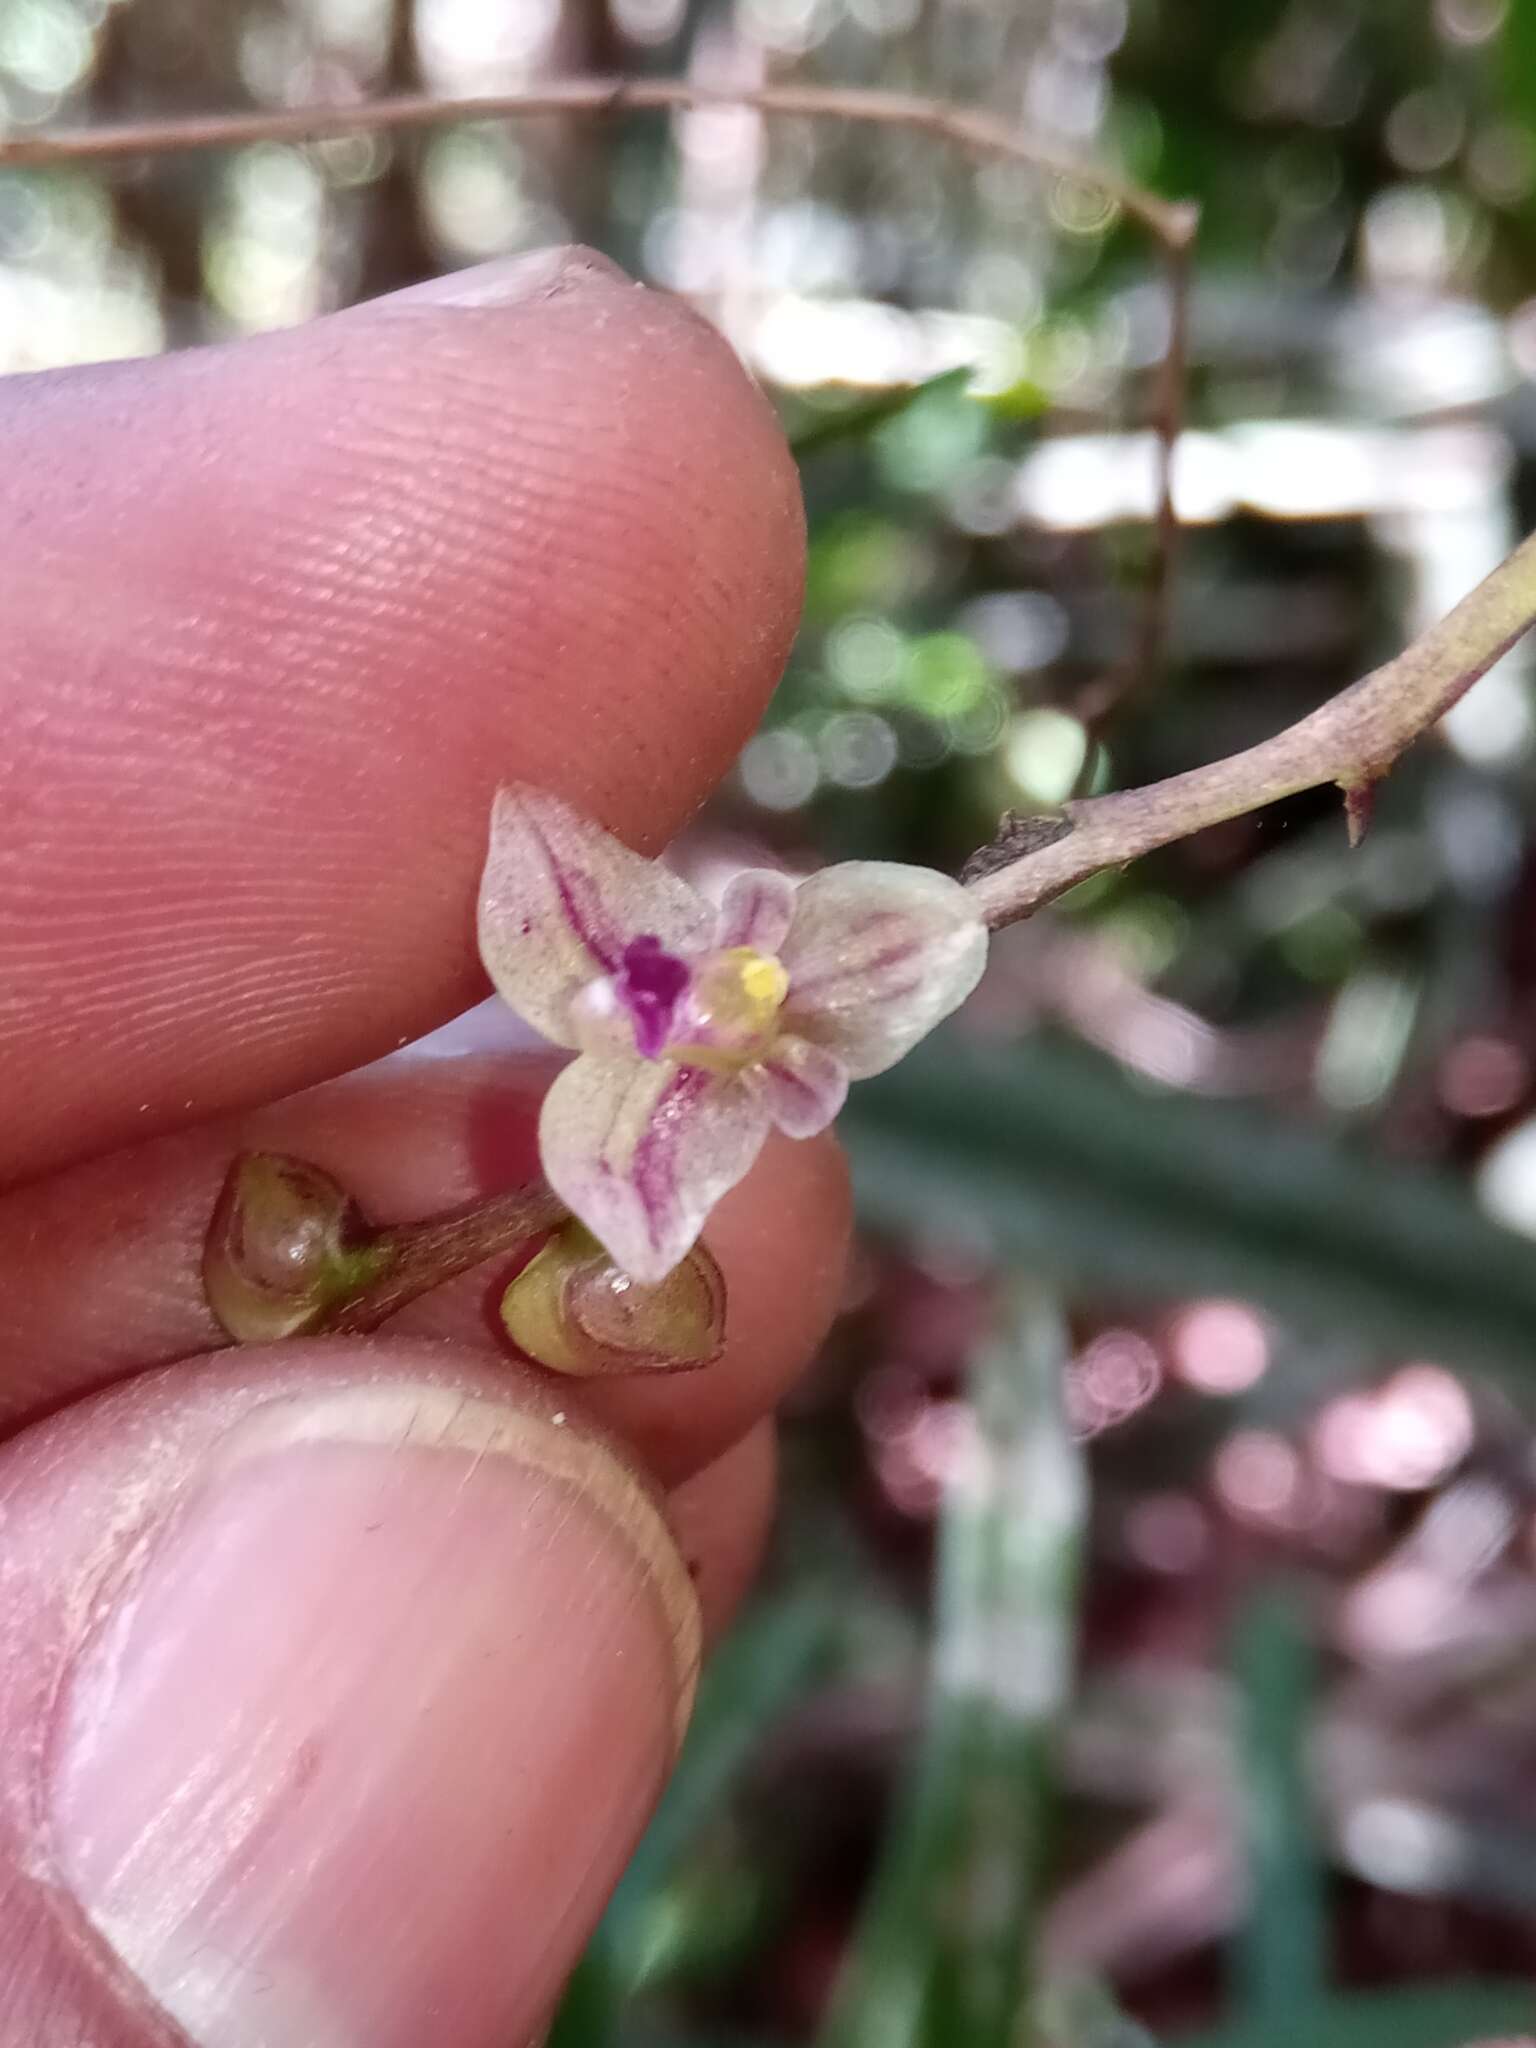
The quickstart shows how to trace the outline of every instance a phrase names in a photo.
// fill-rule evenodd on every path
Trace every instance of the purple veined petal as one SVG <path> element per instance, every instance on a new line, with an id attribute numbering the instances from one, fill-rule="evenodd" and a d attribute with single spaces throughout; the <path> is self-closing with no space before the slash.
<path id="1" fill-rule="evenodd" d="M 838 1056 L 853 1080 L 875 1074 L 892 1065 L 966 998 L 979 980 L 986 961 L 988 932 L 969 895 L 958 883 L 931 870 L 892 863 L 855 862 L 829 867 L 799 885 L 793 924 L 779 956 L 791 979 L 780 1026 Z"/>
<path id="2" fill-rule="evenodd" d="M 712 1207 L 751 1167 L 769 1130 L 769 1110 L 734 1077 L 668 1063 L 583 1055 L 560 1072 L 544 1099 L 539 1128 L 540 1157 L 550 1186 L 631 1278 L 643 1284 L 656 1284 L 686 1256 Z"/>
<path id="3" fill-rule="evenodd" d="M 723 892 L 715 943 L 721 949 L 746 946 L 771 955 L 777 953 L 791 925 L 797 888 L 792 878 L 776 870 L 747 869 L 733 876 Z"/>
<path id="4" fill-rule="evenodd" d="M 660 863 L 642 857 L 561 800 L 520 784 L 500 790 L 493 809 L 489 850 L 479 896 L 478 925 L 480 956 L 501 997 L 534 1027 L 557 1044 L 575 1044 L 570 1015 L 571 1000 L 584 985 L 620 969 L 627 945 L 643 937 L 655 938 L 668 952 L 684 955 L 700 951 L 712 942 L 716 912 L 687 883 Z"/>
<path id="5" fill-rule="evenodd" d="M 765 1106 L 775 1126 L 793 1139 L 806 1139 L 830 1126 L 844 1104 L 849 1086 L 849 1073 L 841 1060 L 823 1048 L 793 1035 L 782 1035 L 765 1058 L 743 1072 L 743 1080 Z"/>

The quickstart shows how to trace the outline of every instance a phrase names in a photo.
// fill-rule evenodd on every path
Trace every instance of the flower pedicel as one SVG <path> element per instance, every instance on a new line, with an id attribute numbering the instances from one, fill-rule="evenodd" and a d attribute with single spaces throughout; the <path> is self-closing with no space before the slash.
<path id="1" fill-rule="evenodd" d="M 513 785 L 496 799 L 478 918 L 480 955 L 501 997 L 546 1038 L 579 1054 L 557 1077 L 543 1104 L 538 1138 L 549 1186 L 633 1281 L 654 1286 L 686 1256 L 712 1206 L 749 1171 L 771 1127 L 805 1139 L 831 1124 L 852 1081 L 888 1069 L 972 991 L 985 965 L 988 931 L 970 896 L 954 881 L 926 869 L 865 861 L 832 866 L 797 884 L 777 871 L 751 870 L 734 877 L 718 910 L 663 864 L 640 856 L 556 797 Z"/>
<path id="2" fill-rule="evenodd" d="M 540 1119 L 541 1179 L 432 1218 L 375 1226 L 336 1179 L 314 1163 L 263 1152 L 233 1160 L 203 1246 L 204 1296 L 224 1330 L 239 1343 L 321 1332 L 367 1333 L 425 1291 L 543 1236 L 547 1242 L 506 1288 L 501 1317 L 518 1349 L 553 1370 L 578 1374 L 687 1369 L 712 1362 L 724 1345 L 725 1282 L 697 1235 L 712 1206 L 748 1171 L 771 1127 L 806 1138 L 832 1122 L 853 1080 L 888 1068 L 972 990 L 984 966 L 988 932 L 967 891 L 935 872 L 891 864 L 850 862 L 797 883 L 773 870 L 737 875 L 718 909 L 662 864 L 639 856 L 556 797 L 514 786 L 497 797 L 479 908 L 481 954 L 503 998 L 548 1038 L 578 1052 L 547 1092 Z"/>

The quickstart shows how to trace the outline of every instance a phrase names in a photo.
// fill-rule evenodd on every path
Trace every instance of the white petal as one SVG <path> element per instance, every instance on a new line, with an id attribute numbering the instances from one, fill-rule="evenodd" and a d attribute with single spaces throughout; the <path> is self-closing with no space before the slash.
<path id="1" fill-rule="evenodd" d="M 751 1168 L 769 1128 L 769 1112 L 736 1078 L 663 1062 L 581 1056 L 560 1072 L 544 1100 L 539 1129 L 541 1161 L 551 1188 L 599 1239 L 622 1270 L 641 1284 L 657 1284 L 688 1253 L 713 1205 Z"/>
<path id="2" fill-rule="evenodd" d="M 670 952 L 697 952 L 711 943 L 716 913 L 679 877 L 659 863 L 642 857 L 559 799 L 519 784 L 500 790 L 493 811 L 489 851 L 479 898 L 478 927 L 481 958 L 502 999 L 545 1036 L 563 1045 L 575 1044 L 569 1013 L 574 995 L 594 978 L 614 972 L 626 943 L 653 934 Z"/>
<path id="3" fill-rule="evenodd" d="M 797 888 L 792 878 L 776 870 L 744 870 L 732 877 L 723 894 L 716 943 L 721 949 L 746 946 L 770 955 L 776 954 L 792 923 Z"/>
<path id="4" fill-rule="evenodd" d="M 835 1055 L 799 1037 L 782 1035 L 765 1058 L 746 1070 L 742 1078 L 763 1103 L 775 1125 L 792 1139 L 810 1138 L 829 1126 L 842 1108 L 848 1091 L 849 1077 L 846 1067 Z"/>
<path id="5" fill-rule="evenodd" d="M 793 924 L 779 955 L 791 982 L 782 1017 L 783 1028 L 834 1053 L 857 1080 L 893 1065 L 972 991 L 985 966 L 988 933 L 969 895 L 958 883 L 931 870 L 890 863 L 854 862 L 828 868 L 799 885 Z"/>

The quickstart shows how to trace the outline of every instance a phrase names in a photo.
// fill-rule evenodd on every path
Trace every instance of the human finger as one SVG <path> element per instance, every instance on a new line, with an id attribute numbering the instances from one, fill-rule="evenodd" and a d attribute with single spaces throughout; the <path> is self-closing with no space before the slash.
<path id="1" fill-rule="evenodd" d="M 501 2048 L 536 2029 L 617 1878 L 665 1775 L 691 1699 L 699 1643 L 697 1603 L 654 1496 L 569 1399 L 446 1346 L 359 1340 L 283 1347 L 169 1369 L 73 1407 L 0 1446 L 0 1501 L 7 1537 L 7 1595 L 0 1624 L 0 1883 L 0 2037 L 94 2048 L 293 2048 L 416 2048 L 428 2038 Z"/>
<path id="2" fill-rule="evenodd" d="M 727 768 L 776 681 L 798 610 L 803 533 L 795 473 L 771 413 L 720 338 L 685 308 L 581 251 L 556 251 L 474 270 L 284 334 L 159 359 L 0 381 L 8 481 L 0 523 L 0 951 L 7 963 L 0 1046 L 8 1102 L 0 1163 L 14 1177 L 350 1069 L 455 1013 L 483 986 L 473 947 L 472 902 L 493 789 L 514 776 L 554 789 L 645 849 L 663 842 Z"/>
<path id="3" fill-rule="evenodd" d="M 706 1645 L 726 1630 L 758 1573 L 771 1525 L 777 1468 L 776 1432 L 772 1420 L 764 1419 L 710 1464 L 679 1485 L 668 1497 L 668 1514 L 675 1539 L 698 1594 Z"/>

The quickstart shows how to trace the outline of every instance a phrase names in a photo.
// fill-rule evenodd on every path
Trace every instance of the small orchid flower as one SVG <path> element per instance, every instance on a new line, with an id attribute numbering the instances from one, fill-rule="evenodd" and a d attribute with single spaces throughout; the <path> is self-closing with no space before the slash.
<path id="1" fill-rule="evenodd" d="M 955 881 L 923 868 L 863 861 L 833 866 L 798 884 L 777 871 L 749 870 L 733 878 L 718 909 L 667 867 L 641 857 L 557 798 L 517 785 L 498 794 L 479 904 L 480 955 L 503 1000 L 547 1038 L 580 1054 L 557 1077 L 544 1100 L 538 1140 L 548 1184 L 635 1283 L 656 1284 L 689 1252 L 711 1207 L 750 1169 L 771 1127 L 804 1139 L 831 1124 L 851 1081 L 888 1069 L 972 991 L 984 968 L 988 932 L 969 896 Z"/>

